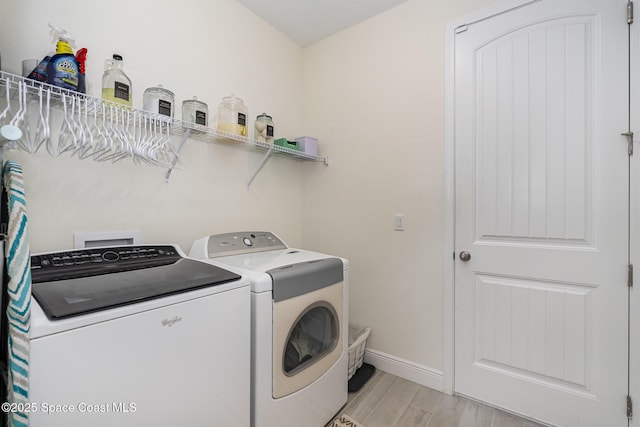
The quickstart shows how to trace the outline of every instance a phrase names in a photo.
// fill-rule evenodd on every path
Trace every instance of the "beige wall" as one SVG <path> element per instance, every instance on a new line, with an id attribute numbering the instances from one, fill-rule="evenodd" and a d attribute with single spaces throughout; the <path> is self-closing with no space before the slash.
<path id="1" fill-rule="evenodd" d="M 3 70 L 20 74 L 21 59 L 44 56 L 54 45 L 48 30 L 48 22 L 72 32 L 80 45 L 89 48 L 87 67 L 89 94 L 100 97 L 104 61 L 114 53 L 123 54 L 125 70 L 133 82 L 134 107 L 141 108 L 144 89 L 160 84 L 176 93 L 176 105 L 195 96 L 209 104 L 210 115 L 215 115 L 220 99 L 233 93 L 243 98 L 248 107 L 250 124 L 264 110 L 274 117 L 277 135 L 293 137 L 303 134 L 302 115 L 299 106 L 302 90 L 302 49 L 234 0 L 162 2 L 147 0 L 79 3 L 71 0 L 63 0 L 45 6 L 34 0 L 5 0 L 0 18 L 0 52 Z M 262 229 L 274 231 L 293 245 L 301 245 L 302 185 L 302 168 L 324 168 L 321 164 L 308 164 L 273 156 L 247 192 L 246 185 L 264 154 L 221 144 L 188 140 L 181 154 L 183 169 L 173 173 L 169 184 L 164 181 L 165 169 L 134 164 L 128 159 L 115 164 L 80 160 L 65 155 L 53 159 L 44 152 L 34 156 L 21 152 L 9 152 L 6 157 L 20 160 L 24 165 L 30 217 L 31 245 L 33 252 L 71 247 L 73 231 L 141 230 L 145 242 L 178 242 L 188 253 L 192 240 L 207 234 L 243 229 Z"/>
<path id="2" fill-rule="evenodd" d="M 122 162 L 114 165 L 14 152 L 6 156 L 23 162 L 29 199 L 32 249 L 39 251 L 70 246 L 73 231 L 140 229 L 146 242 L 178 242 L 187 252 L 193 239 L 205 234 L 253 227 L 278 232 L 288 243 L 347 257 L 351 260 L 350 319 L 373 328 L 368 348 L 435 370 L 443 369 L 444 126 L 445 22 L 495 2 L 491 0 L 413 0 L 302 50 L 234 0 L 164 2 L 115 0 L 98 9 L 86 3 L 76 12 L 77 2 L 62 0 L 45 8 L 33 0 L 7 0 L 0 21 L 0 49 L 3 70 L 18 72 L 22 58 L 43 56 L 53 45 L 47 30 L 47 21 L 70 30 L 89 50 L 89 93 L 99 95 L 103 61 L 116 51 L 124 56 L 126 70 L 134 82 L 134 107 L 140 107 L 143 89 L 161 83 L 176 93 L 179 102 L 196 94 L 214 112 L 221 97 L 234 93 L 244 98 L 252 119 L 264 110 L 273 115 L 280 136 L 312 135 L 319 138 L 321 154 L 330 156 L 331 166 L 274 158 L 269 162 L 248 192 L 244 185 L 261 159 L 261 154 L 219 144 L 189 141 L 182 152 L 184 170 L 175 172 L 168 184 L 164 182 L 164 170 Z M 406 231 L 393 231 L 393 214 L 404 213 Z"/>
<path id="3" fill-rule="evenodd" d="M 402 5 L 313 45 L 304 51 L 304 111 L 307 127 L 330 150 L 331 166 L 325 170 L 306 170 L 305 190 L 310 196 L 305 198 L 303 225 L 305 245 L 314 249 L 339 254 L 351 260 L 350 316 L 353 322 L 372 326 L 372 332 L 368 344 L 369 348 L 436 370 L 443 370 L 444 155 L 445 23 L 490 4 L 493 0 L 436 1 L 410 0 Z M 393 231 L 395 213 L 404 213 L 406 231 Z"/>

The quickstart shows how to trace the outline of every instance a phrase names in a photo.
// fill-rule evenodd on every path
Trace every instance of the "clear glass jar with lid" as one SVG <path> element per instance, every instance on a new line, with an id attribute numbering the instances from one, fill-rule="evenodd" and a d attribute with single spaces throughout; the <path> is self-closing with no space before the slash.
<path id="1" fill-rule="evenodd" d="M 174 101 L 175 97 L 173 92 L 163 88 L 161 84 L 156 87 L 151 87 L 146 89 L 143 95 L 143 109 L 146 111 L 170 117 L 173 117 L 174 111 Z"/>
<path id="2" fill-rule="evenodd" d="M 260 114 L 262 115 L 257 116 L 255 123 L 254 138 L 257 141 L 261 142 L 274 143 L 274 123 L 271 116 L 270 116 L 265 113 Z"/>
<path id="3" fill-rule="evenodd" d="M 192 100 L 187 100 L 183 101 L 182 106 L 182 120 L 185 122 L 193 123 L 198 125 L 207 126 L 208 122 L 208 108 L 207 104 L 199 100 L 194 96 Z"/>
<path id="4" fill-rule="evenodd" d="M 222 101 L 218 106 L 218 118 L 217 129 L 221 131 L 242 136 L 247 136 L 247 120 L 248 110 L 242 99 L 232 94 L 231 96 L 224 97 Z"/>

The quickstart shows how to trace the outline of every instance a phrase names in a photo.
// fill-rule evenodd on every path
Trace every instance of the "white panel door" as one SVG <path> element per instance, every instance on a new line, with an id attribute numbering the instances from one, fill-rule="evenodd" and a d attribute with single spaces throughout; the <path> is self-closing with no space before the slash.
<path id="1" fill-rule="evenodd" d="M 627 129 L 627 43 L 626 0 L 543 0 L 470 24 L 455 35 L 455 155 L 456 159 L 455 296 L 455 392 L 555 425 L 568 426 L 626 426 L 627 365 L 628 161 L 626 139 L 620 134 Z M 471 255 L 466 263 L 459 256 L 463 250 Z"/>

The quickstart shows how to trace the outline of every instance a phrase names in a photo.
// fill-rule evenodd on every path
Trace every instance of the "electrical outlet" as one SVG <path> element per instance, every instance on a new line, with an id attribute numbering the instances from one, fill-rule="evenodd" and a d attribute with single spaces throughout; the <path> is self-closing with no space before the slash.
<path id="1" fill-rule="evenodd" d="M 395 214 L 394 217 L 394 230 L 397 231 L 404 231 L 404 214 Z"/>

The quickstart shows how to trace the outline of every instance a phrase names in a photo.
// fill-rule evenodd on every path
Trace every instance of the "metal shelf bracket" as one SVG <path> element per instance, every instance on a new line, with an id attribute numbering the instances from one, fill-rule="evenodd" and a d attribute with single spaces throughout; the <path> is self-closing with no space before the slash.
<path id="1" fill-rule="evenodd" d="M 249 190 L 252 183 L 258 174 L 264 166 L 269 159 L 273 153 L 273 148 L 269 148 L 265 154 L 265 155 L 255 171 L 249 180 L 247 184 L 247 190 Z"/>
<path id="2" fill-rule="evenodd" d="M 185 143 L 190 136 L 191 132 L 191 128 L 187 128 L 176 151 L 175 156 L 172 162 L 171 166 L 167 172 L 165 178 L 166 183 L 168 183 L 172 172 L 178 160 L 179 153 L 183 147 Z"/>

